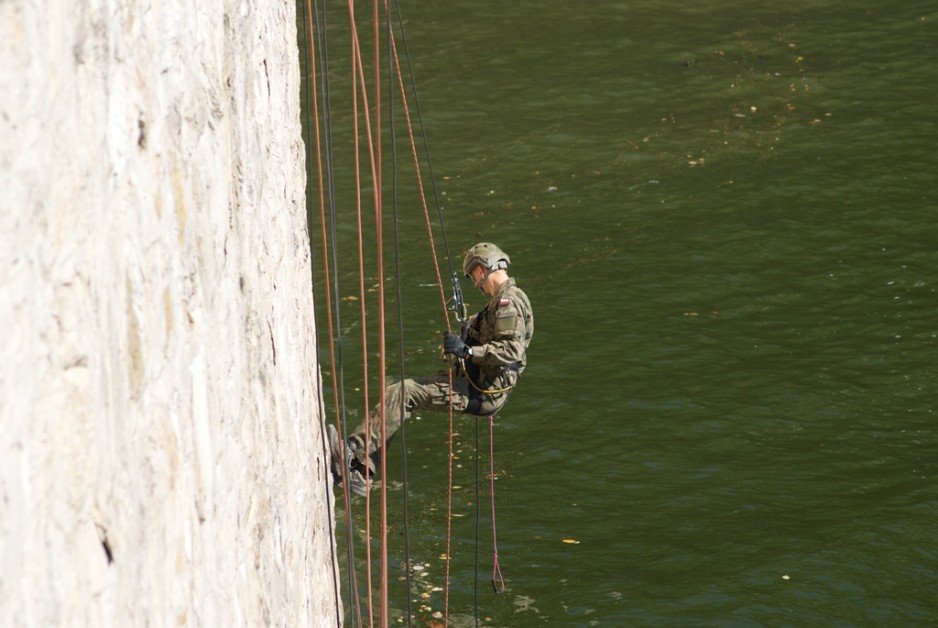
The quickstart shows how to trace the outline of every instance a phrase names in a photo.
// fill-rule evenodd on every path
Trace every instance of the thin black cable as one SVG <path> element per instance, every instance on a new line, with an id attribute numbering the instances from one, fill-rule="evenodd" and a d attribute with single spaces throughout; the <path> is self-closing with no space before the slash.
<path id="1" fill-rule="evenodd" d="M 415 111 L 426 157 L 428 174 L 439 219 L 440 231 L 444 245 L 444 249 L 452 281 L 456 284 L 460 280 L 454 269 L 453 261 L 445 226 L 445 222 L 433 165 L 426 128 L 423 117 L 412 64 L 399 2 L 395 2 L 395 7 L 407 71 L 415 107 Z M 479 483 L 479 429 L 478 416 L 476 418 L 476 512 L 475 567 L 474 605 L 476 627 L 479 625 L 478 600 L 478 564 L 480 512 L 479 507 L 480 490 Z M 457 311 L 457 317 L 462 315 Z"/>
<path id="2" fill-rule="evenodd" d="M 474 571 L 474 608 L 475 626 L 479 626 L 478 594 L 479 588 L 479 567 L 480 525 L 481 514 L 480 503 L 481 496 L 480 481 L 480 418 L 477 414 L 475 417 L 475 548 Z"/>
<path id="3" fill-rule="evenodd" d="M 402 278 L 399 239 L 398 208 L 398 170 L 396 144 L 396 132 L 393 103 L 394 97 L 394 70 L 393 66 L 391 17 L 389 0 L 385 0 L 386 22 L 386 33 L 388 49 L 388 74 L 389 90 L 388 101 L 389 123 L 389 135 L 391 156 L 392 209 L 398 325 L 399 347 L 398 345 L 400 367 L 399 378 L 400 384 L 403 388 L 405 376 Z M 399 430 L 401 447 L 403 530 L 406 600 L 406 624 L 409 628 L 412 624 L 412 600 L 411 563 L 409 529 L 407 455 L 405 421 L 403 419 L 406 408 L 404 395 L 401 393 L 401 424 Z"/>
<path id="4" fill-rule="evenodd" d="M 324 479 L 325 493 L 327 505 L 325 526 L 329 534 L 329 547 L 333 576 L 332 580 L 335 606 L 335 618 L 337 626 L 341 626 L 342 620 L 341 605 L 339 588 L 341 578 L 337 572 L 338 568 L 335 550 L 335 540 L 332 516 L 334 509 L 332 498 L 332 492 L 325 483 L 330 481 L 329 462 L 330 456 L 326 442 L 326 427 L 323 382 L 317 370 L 316 377 L 320 434 L 322 459 L 325 472 L 320 468 Z M 309 222 L 313 209 L 309 172 L 311 161 L 311 136 L 313 124 L 312 100 L 312 91 L 316 87 L 310 83 L 310 35 L 307 20 L 309 14 L 309 0 L 302 0 L 303 48 L 303 60 L 306 103 L 306 123 L 304 133 L 307 181 L 306 190 L 307 234 L 310 239 L 310 251 L 312 251 L 312 238 Z M 310 279 L 313 303 L 316 303 L 315 270 L 315 255 L 310 254 L 311 275 Z M 314 357 L 317 368 L 320 364 L 319 343 L 314 341 Z"/>
<path id="5" fill-rule="evenodd" d="M 415 110 L 427 160 L 428 173 L 439 218 L 441 233 L 451 276 L 455 282 L 459 279 L 455 272 L 445 227 L 441 203 L 433 168 L 432 161 L 426 129 L 424 123 L 417 90 L 415 78 L 404 28 L 404 23 L 399 3 L 395 3 L 398 20 L 398 26 L 401 36 L 401 41 L 415 105 Z"/>
<path id="6" fill-rule="evenodd" d="M 313 0 L 317 14 L 321 13 L 319 36 L 317 42 L 319 51 L 320 75 L 323 97 L 323 129 L 326 163 L 326 179 L 329 203 L 330 237 L 332 247 L 333 273 L 334 312 L 336 335 L 336 346 L 337 364 L 331 366 L 338 372 L 339 388 L 340 425 L 343 439 L 347 438 L 346 409 L 339 295 L 335 189 L 334 182 L 332 123 L 331 108 L 331 94 L 329 77 L 328 40 L 328 17 L 325 1 L 320 5 L 318 0 Z M 348 560 L 349 586 L 349 600 L 352 608 L 360 608 L 358 601 L 358 589 L 355 565 L 354 543 L 351 512 L 347 512 L 346 539 Z M 346 504 L 350 504 L 348 481 L 343 481 L 343 488 L 346 498 Z M 353 623 L 358 614 L 350 612 Z"/>

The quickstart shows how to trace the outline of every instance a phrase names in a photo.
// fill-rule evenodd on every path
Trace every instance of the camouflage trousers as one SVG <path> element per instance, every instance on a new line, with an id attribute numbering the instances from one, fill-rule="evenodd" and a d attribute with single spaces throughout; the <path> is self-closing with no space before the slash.
<path id="1" fill-rule="evenodd" d="M 443 413 L 448 412 L 451 401 L 455 413 L 467 412 L 476 415 L 487 415 L 496 413 L 507 402 L 508 393 L 484 394 L 474 389 L 466 377 L 454 374 L 451 388 L 449 374 L 444 371 L 432 376 L 405 380 L 392 384 L 386 388 L 385 406 L 387 442 L 397 432 L 404 420 L 410 417 L 415 410 L 426 410 Z M 381 437 L 380 404 L 371 411 L 366 427 L 365 421 L 353 431 L 349 439 L 359 441 L 363 445 L 367 437 L 369 457 L 377 457 L 384 444 Z M 363 446 L 355 455 L 364 461 Z"/>

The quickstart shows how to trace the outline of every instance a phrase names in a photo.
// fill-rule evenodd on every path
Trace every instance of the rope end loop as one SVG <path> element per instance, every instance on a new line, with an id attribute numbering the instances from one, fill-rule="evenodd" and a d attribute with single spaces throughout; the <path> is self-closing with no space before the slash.
<path id="1" fill-rule="evenodd" d="M 505 582 L 499 565 L 497 553 L 494 558 L 492 577 L 491 581 L 493 590 L 496 595 L 504 593 L 506 590 Z"/>

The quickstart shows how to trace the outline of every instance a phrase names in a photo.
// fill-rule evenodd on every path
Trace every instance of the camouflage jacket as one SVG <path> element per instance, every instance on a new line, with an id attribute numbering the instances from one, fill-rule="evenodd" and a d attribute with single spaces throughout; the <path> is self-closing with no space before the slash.
<path id="1" fill-rule="evenodd" d="M 481 311 L 471 317 L 467 323 L 465 336 L 467 345 L 472 346 L 472 356 L 466 361 L 468 373 L 477 386 L 487 389 L 502 389 L 514 386 L 526 366 L 526 350 L 533 336 L 534 322 L 531 304 L 526 294 L 509 278 Z"/>

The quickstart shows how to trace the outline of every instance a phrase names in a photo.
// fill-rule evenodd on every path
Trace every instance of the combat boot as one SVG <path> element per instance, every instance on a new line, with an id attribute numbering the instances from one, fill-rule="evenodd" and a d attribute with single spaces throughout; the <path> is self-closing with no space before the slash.
<path id="1" fill-rule="evenodd" d="M 360 436 L 354 436 L 341 443 L 334 425 L 327 425 L 331 454 L 331 468 L 334 481 L 337 485 L 341 485 L 344 477 L 348 476 L 349 488 L 353 493 L 364 497 L 373 483 L 372 477 L 376 471 L 373 461 L 364 457 L 364 445 Z M 344 456 L 344 469 L 342 458 Z"/>

